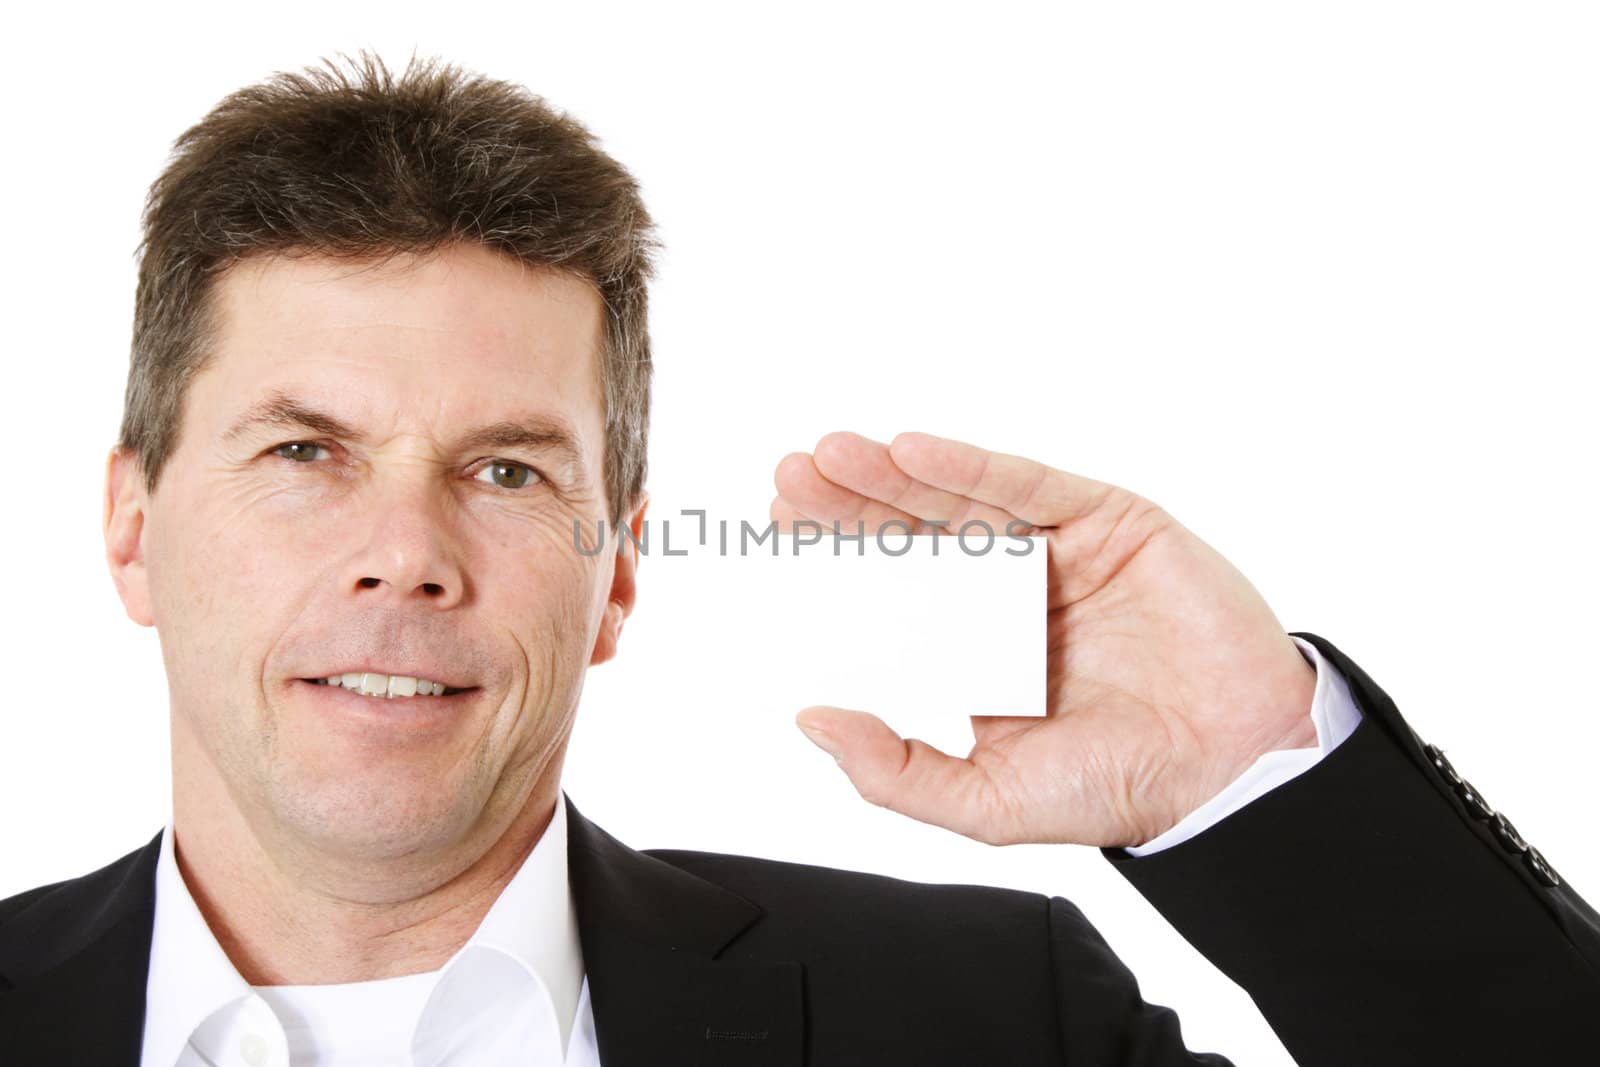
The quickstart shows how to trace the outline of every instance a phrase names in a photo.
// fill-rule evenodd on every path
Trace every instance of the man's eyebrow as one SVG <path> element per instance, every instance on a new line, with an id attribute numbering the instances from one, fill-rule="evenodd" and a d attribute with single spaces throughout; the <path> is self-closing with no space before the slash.
<path id="1" fill-rule="evenodd" d="M 474 428 L 457 440 L 459 449 L 483 449 L 530 450 L 552 452 L 579 478 L 585 473 L 584 450 L 577 435 L 565 419 L 551 414 L 531 413 L 515 419 L 506 419 Z M 222 436 L 230 444 L 268 427 L 311 431 L 316 434 L 356 441 L 363 440 L 365 435 L 341 419 L 285 392 L 275 391 L 250 406 Z"/>
<path id="2" fill-rule="evenodd" d="M 464 450 L 491 449 L 540 451 L 554 453 L 573 475 L 582 478 L 584 471 L 584 451 L 577 436 L 565 420 L 556 416 L 535 413 L 513 420 L 504 420 L 475 428 L 459 439 L 458 447 Z"/>
<path id="3" fill-rule="evenodd" d="M 311 406 L 286 393 L 274 391 L 248 408 L 221 437 L 225 443 L 233 443 L 264 428 L 306 429 L 319 434 L 357 440 L 361 435 L 346 423 L 334 416 Z"/>

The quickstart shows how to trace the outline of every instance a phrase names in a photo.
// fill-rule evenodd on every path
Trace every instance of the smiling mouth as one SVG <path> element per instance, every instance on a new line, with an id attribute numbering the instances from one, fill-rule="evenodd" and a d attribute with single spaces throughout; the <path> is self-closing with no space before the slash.
<path id="1" fill-rule="evenodd" d="M 407 676 L 392 676 L 367 672 L 338 675 L 322 678 L 303 678 L 299 680 L 308 684 L 346 689 L 374 699 L 418 699 L 444 697 L 471 691 L 477 687 L 452 688 L 436 682 Z"/>

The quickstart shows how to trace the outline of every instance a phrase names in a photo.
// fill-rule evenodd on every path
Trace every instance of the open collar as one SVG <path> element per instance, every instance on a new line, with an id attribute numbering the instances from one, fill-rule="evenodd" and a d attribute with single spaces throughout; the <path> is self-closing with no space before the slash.
<path id="1" fill-rule="evenodd" d="M 564 1048 L 573 1024 L 583 977 L 583 966 L 567 871 L 565 794 L 561 794 L 543 834 L 490 907 L 471 937 L 440 971 L 447 986 L 454 968 L 467 967 L 469 988 L 478 950 L 496 950 L 533 974 L 548 993 Z M 143 1042 L 145 1063 L 172 1065 L 206 1019 L 255 993 L 223 951 L 184 881 L 176 861 L 171 825 L 162 836 L 155 876 L 156 887 Z M 423 1020 L 434 1030 L 451 1024 L 453 1012 Z"/>
<path id="2" fill-rule="evenodd" d="M 753 1067 L 800 1067 L 803 1053 L 802 965 L 789 961 L 750 963 L 716 958 L 761 917 L 763 909 L 730 891 L 621 843 L 580 814 L 567 797 L 568 872 L 603 1067 L 657 1067 L 674 1063 Z M 137 1064 L 141 1050 L 161 833 L 146 845 L 89 875 L 42 890 L 0 926 L 0 1046 L 24 1062 L 70 1062 L 84 1067 Z"/>

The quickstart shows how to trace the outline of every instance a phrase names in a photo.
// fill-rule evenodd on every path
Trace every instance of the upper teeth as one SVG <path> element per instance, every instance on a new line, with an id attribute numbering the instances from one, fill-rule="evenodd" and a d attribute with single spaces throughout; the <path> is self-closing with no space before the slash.
<path id="1" fill-rule="evenodd" d="M 340 686 L 370 696 L 387 698 L 420 695 L 441 696 L 446 688 L 442 683 L 406 676 L 392 676 L 379 673 L 349 673 L 316 680 L 321 684 Z"/>

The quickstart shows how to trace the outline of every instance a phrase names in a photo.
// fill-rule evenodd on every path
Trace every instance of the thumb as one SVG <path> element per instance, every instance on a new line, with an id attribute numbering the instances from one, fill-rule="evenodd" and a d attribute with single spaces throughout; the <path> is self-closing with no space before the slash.
<path id="1" fill-rule="evenodd" d="M 912 818 L 982 839 L 982 797 L 989 787 L 987 773 L 967 759 L 953 757 L 916 738 L 903 739 L 876 716 L 866 712 L 827 706 L 810 706 L 798 713 L 795 724 L 819 747 L 832 754 L 863 799 Z"/>

